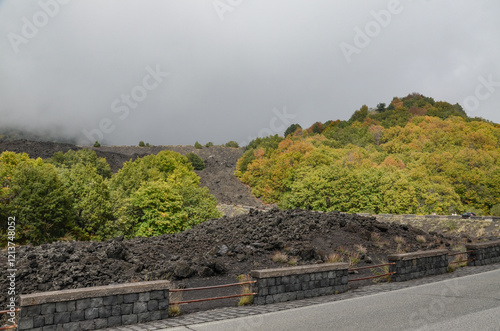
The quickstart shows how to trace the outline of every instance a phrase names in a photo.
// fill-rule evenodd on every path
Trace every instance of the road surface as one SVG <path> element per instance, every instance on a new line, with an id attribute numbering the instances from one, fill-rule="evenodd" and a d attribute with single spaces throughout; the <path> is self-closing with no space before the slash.
<path id="1" fill-rule="evenodd" d="M 500 269 L 479 274 L 451 279 L 394 291 L 282 311 L 226 320 L 172 328 L 168 331 L 215 331 L 294 330 L 453 330 L 493 330 L 500 331 Z"/>

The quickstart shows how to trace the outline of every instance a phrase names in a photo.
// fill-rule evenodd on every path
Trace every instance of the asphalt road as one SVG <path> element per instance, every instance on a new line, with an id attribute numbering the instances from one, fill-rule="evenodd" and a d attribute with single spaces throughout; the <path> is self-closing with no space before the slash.
<path id="1" fill-rule="evenodd" d="M 184 331 L 188 330 L 203 331 L 286 330 L 455 330 L 500 330 L 500 269 L 487 272 L 394 291 L 282 311 L 220 321 L 193 325 L 186 327 L 168 328 L 169 331 Z"/>

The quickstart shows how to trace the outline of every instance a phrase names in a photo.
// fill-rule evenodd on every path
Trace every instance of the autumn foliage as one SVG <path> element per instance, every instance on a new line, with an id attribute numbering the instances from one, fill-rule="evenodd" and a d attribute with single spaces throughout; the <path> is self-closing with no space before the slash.
<path id="1" fill-rule="evenodd" d="M 326 211 L 331 211 L 409 214 L 451 214 L 472 210 L 480 214 L 490 214 L 499 209 L 500 197 L 500 130 L 496 124 L 480 119 L 469 119 L 459 105 L 438 102 L 418 94 L 412 94 L 404 98 L 395 98 L 387 108 L 381 111 L 364 106 L 354 114 L 350 121 L 335 121 L 323 125 L 316 123 L 301 135 L 289 135 L 275 148 L 257 146 L 246 151 L 239 164 L 236 174 L 244 182 L 250 185 L 254 194 L 268 203 L 276 203 L 285 208 L 302 208 Z M 246 162 L 243 170 L 242 159 Z M 321 133 L 316 129 L 322 127 Z"/>

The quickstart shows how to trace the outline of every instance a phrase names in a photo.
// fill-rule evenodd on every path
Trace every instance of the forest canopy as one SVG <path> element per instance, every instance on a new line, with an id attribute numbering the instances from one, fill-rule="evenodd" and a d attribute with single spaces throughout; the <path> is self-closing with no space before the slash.
<path id="1" fill-rule="evenodd" d="M 4 221 L 10 216 L 15 215 L 17 221 L 16 228 L 16 242 L 39 244 L 62 239 L 103 240 L 122 235 L 129 238 L 139 236 L 153 236 L 185 230 L 203 221 L 221 216 L 216 207 L 216 199 L 204 188 L 199 187 L 199 178 L 194 172 L 190 161 L 179 153 L 165 151 L 127 162 L 119 172 L 113 175 L 105 158 L 98 158 L 94 151 L 86 149 L 64 153 L 58 152 L 49 160 L 32 159 L 26 154 L 7 152 L 0 153 L 0 216 Z"/>
<path id="2" fill-rule="evenodd" d="M 373 110 L 364 105 L 352 115 L 349 121 L 317 122 L 305 130 L 297 126 L 287 131 L 286 138 L 271 136 L 253 141 L 240 160 L 235 174 L 244 182 L 250 185 L 254 194 L 268 203 L 277 203 L 284 208 L 300 208 L 324 211 L 330 211 L 408 214 L 447 214 L 473 211 L 479 214 L 496 214 L 500 208 L 500 130 L 498 125 L 478 118 L 469 118 L 460 105 L 443 102 L 436 102 L 431 98 L 414 93 L 402 98 L 395 97 L 387 107 L 382 102 Z"/>

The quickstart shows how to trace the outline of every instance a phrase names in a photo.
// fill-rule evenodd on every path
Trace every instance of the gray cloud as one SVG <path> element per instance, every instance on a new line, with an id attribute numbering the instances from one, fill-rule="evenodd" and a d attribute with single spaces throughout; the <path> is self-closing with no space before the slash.
<path id="1" fill-rule="evenodd" d="M 232 140 L 243 142 L 271 128 L 281 128 L 272 109 L 285 109 L 295 116 L 292 121 L 307 126 L 318 120 L 346 119 L 363 104 L 370 106 L 416 91 L 439 100 L 462 103 L 467 99 L 479 101 L 468 114 L 500 122 L 500 113 L 496 111 L 500 98 L 500 71 L 499 67 L 500 3 L 493 1 L 416 1 L 352 1 L 258 0 L 250 1 L 222 0 L 208 1 L 106 0 L 49 0 L 27 1 L 3 0 L 0 5 L 0 125 L 14 125 L 29 128 L 58 129 L 69 135 L 82 135 L 82 130 L 98 130 L 103 119 L 109 119 L 108 133 L 101 131 L 105 142 L 116 144 L 136 144 L 140 139 L 155 144 L 191 144 L 195 141 L 222 143 Z M 135 108 L 129 107 L 128 116 L 113 111 L 113 102 L 134 93 L 142 99 Z M 170 74 L 153 89 L 140 89 L 149 70 L 157 67 Z M 356 46 L 357 28 L 369 38 L 368 45 Z M 356 47 L 357 51 L 347 59 L 341 47 L 342 43 Z M 383 22 L 385 11 L 389 12 L 393 3 L 398 10 Z M 494 81 L 488 86 L 479 87 L 485 79 Z M 26 24 L 34 24 L 36 33 L 27 29 Z"/>

